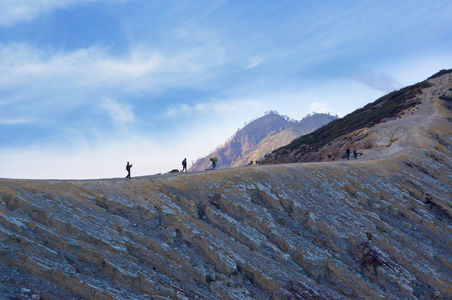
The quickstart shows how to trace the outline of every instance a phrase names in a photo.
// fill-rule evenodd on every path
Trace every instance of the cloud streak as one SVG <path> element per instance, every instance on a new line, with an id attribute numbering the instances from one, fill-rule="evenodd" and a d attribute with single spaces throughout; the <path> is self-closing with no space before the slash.
<path id="1" fill-rule="evenodd" d="M 141 47 L 133 49 L 127 55 L 118 57 L 111 56 L 105 49 L 92 47 L 71 52 L 63 52 L 51 53 L 23 44 L 0 45 L 0 67 L 3 71 L 0 75 L 0 90 L 14 90 L 14 97 L 2 101 L 7 108 L 20 103 L 30 103 L 34 108 L 58 104 L 61 113 L 63 108 L 70 109 L 84 105 L 95 105 L 99 98 L 108 97 L 126 97 L 130 99 L 130 95 L 141 95 L 147 93 L 163 93 L 169 89 L 185 87 L 190 88 L 206 85 L 210 66 L 199 61 L 203 53 L 184 53 L 166 56 L 152 49 Z M 27 116 L 34 111 L 28 108 Z M 51 111 L 52 115 L 59 112 Z M 60 101 L 63 96 L 65 101 Z"/>
<path id="2" fill-rule="evenodd" d="M 118 123 L 127 123 L 132 122 L 136 119 L 133 112 L 133 108 L 129 105 L 117 102 L 117 101 L 110 99 L 106 99 L 101 103 L 100 107 L 106 110 L 114 121 Z"/>
<path id="3" fill-rule="evenodd" d="M 5 125 L 17 125 L 31 123 L 35 121 L 32 119 L 0 119 L 0 124 Z"/>
<path id="4" fill-rule="evenodd" d="M 208 72 L 209 68 L 215 67 L 216 63 L 211 64 L 201 59 L 204 55 L 203 49 L 199 49 L 166 55 L 161 51 L 143 46 L 132 48 L 127 55 L 117 56 L 110 55 L 106 49 L 94 47 L 68 52 L 62 52 L 50 53 L 25 44 L 14 43 L 6 45 L 0 45 L 0 66 L 3 71 L 0 75 L 0 87 L 5 87 L 34 82 L 64 81 L 69 80 L 78 86 L 89 88 L 89 84 L 95 87 L 116 85 L 125 86 L 129 85 L 151 90 L 158 87 L 168 87 L 195 82 L 196 78 L 206 78 L 201 72 Z"/>
<path id="5" fill-rule="evenodd" d="M 210 114 L 215 115 L 222 115 L 239 114 L 245 111 L 253 111 L 263 108 L 258 101 L 251 99 L 223 99 L 221 100 L 212 100 L 204 102 L 198 102 L 193 104 L 181 103 L 171 107 L 166 111 L 165 115 L 169 117 L 186 117 L 205 116 Z"/>
<path id="6" fill-rule="evenodd" d="M 45 14 L 57 9 L 62 9 L 67 8 L 73 5 L 82 3 L 96 1 L 94 0 L 4 0 L 0 2 L 0 26 L 11 26 L 23 22 L 28 22 L 34 19 L 40 15 Z"/>
<path id="7" fill-rule="evenodd" d="M 367 68 L 363 68 L 351 76 L 351 78 L 361 83 L 383 92 L 388 93 L 401 88 L 402 86 L 392 75 L 382 70 L 378 71 L 372 70 Z"/>

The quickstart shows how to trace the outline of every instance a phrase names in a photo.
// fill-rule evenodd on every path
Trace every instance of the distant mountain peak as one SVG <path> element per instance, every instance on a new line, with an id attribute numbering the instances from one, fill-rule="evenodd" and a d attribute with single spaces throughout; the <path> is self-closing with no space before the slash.
<path id="1" fill-rule="evenodd" d="M 299 121 L 280 114 L 276 111 L 267 111 L 264 115 L 247 123 L 222 145 L 212 152 L 206 157 L 198 159 L 189 170 L 194 171 L 201 171 L 211 167 L 210 157 L 218 157 L 217 168 L 227 168 L 243 166 L 248 164 L 252 161 L 259 161 L 267 153 L 290 142 L 294 139 L 302 135 L 310 132 L 338 118 L 329 114 L 324 114 L 316 113 L 305 117 Z"/>

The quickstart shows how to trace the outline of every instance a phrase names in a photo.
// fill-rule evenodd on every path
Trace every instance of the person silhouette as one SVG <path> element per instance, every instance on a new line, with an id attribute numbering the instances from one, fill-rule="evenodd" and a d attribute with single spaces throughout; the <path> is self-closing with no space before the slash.
<path id="1" fill-rule="evenodd" d="M 182 172 L 184 172 L 184 169 L 186 173 L 187 171 L 187 162 L 185 157 L 183 161 L 182 160 L 182 165 L 183 167 Z"/>
<path id="2" fill-rule="evenodd" d="M 126 169 L 128 173 L 128 174 L 125 178 L 131 179 L 131 175 L 130 171 L 131 173 L 131 169 L 133 165 L 134 164 L 129 164 L 129 162 L 127 162 Z"/>

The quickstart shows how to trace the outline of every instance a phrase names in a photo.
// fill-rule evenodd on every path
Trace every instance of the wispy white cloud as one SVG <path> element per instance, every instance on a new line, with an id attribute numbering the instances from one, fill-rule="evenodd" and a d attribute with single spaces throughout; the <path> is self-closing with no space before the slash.
<path id="1" fill-rule="evenodd" d="M 214 11 L 223 5 L 226 1 L 227 0 L 221 0 L 214 3 L 213 4 L 213 5 L 204 12 L 203 13 L 201 16 L 199 16 L 196 22 L 199 22 L 206 18 Z M 212 2 L 214 2 L 213 0 Z"/>
<path id="2" fill-rule="evenodd" d="M 94 74 L 99 74 L 101 80 L 110 79 L 110 76 L 114 77 L 118 77 L 126 79 L 134 79 L 162 70 L 161 64 L 163 59 L 157 54 L 152 52 L 145 55 L 136 55 L 136 52 L 130 57 L 124 60 L 120 59 L 121 60 L 110 58 L 104 58 L 98 61 L 95 61 L 92 70 Z"/>
<path id="3" fill-rule="evenodd" d="M 104 49 L 95 47 L 80 49 L 70 52 L 48 52 L 38 49 L 26 44 L 13 43 L 6 45 L 0 45 L 0 65 L 4 71 L 1 76 L 8 79 L 1 82 L 16 80 L 18 81 L 36 77 L 44 80 L 49 78 L 54 79 L 61 79 L 69 77 L 73 80 L 82 82 L 106 81 L 116 80 L 114 81 L 131 80 L 158 71 L 165 71 L 160 66 L 161 60 L 156 52 L 149 49 L 147 53 L 140 51 L 133 52 L 129 55 L 124 57 L 113 57 Z"/>
<path id="4" fill-rule="evenodd" d="M 10 44 L 0 44 L 0 66 L 2 70 L 0 77 L 0 86 L 34 80 L 44 81 L 49 80 L 61 81 L 66 79 L 79 85 L 94 84 L 98 87 L 103 84 L 107 85 L 122 83 L 126 85 L 143 83 L 139 80 L 147 80 L 142 88 L 152 89 L 154 84 L 166 87 L 172 84 L 181 84 L 185 82 L 193 82 L 198 78 L 202 78 L 201 72 L 217 64 L 214 59 L 203 61 L 202 57 L 206 54 L 203 49 L 194 49 L 177 53 L 166 54 L 161 51 L 144 46 L 133 47 L 128 54 L 120 56 L 111 56 L 106 49 L 96 47 L 84 48 L 69 52 L 48 52 L 22 43 L 12 43 Z M 175 83 L 177 79 L 181 80 Z"/>
<path id="5" fill-rule="evenodd" d="M 308 107 L 309 113 L 333 113 L 334 110 L 331 106 L 331 105 L 325 102 L 314 102 L 309 104 L 309 109 Z"/>
<path id="6" fill-rule="evenodd" d="M 31 21 L 38 16 L 49 12 L 58 9 L 63 9 L 75 4 L 79 4 L 84 2 L 97 1 L 95 0 L 2 0 L 0 3 L 0 26 L 7 26 L 14 25 L 18 23 Z"/>
<path id="7" fill-rule="evenodd" d="M 0 44 L 0 89 L 2 93 L 0 100 L 2 107 L 0 114 L 3 124 L 18 125 L 22 122 L 33 120 L 39 123 L 39 127 L 49 131 L 53 129 L 52 137 L 56 142 L 68 144 L 75 135 L 80 136 L 78 140 L 80 144 L 88 144 L 97 138 L 101 140 L 104 133 L 119 139 L 124 132 L 141 131 L 140 125 L 145 124 L 156 130 L 159 125 L 136 116 L 135 106 L 140 105 L 139 115 L 146 115 L 147 110 L 153 111 L 153 106 L 164 107 L 165 101 L 157 98 L 180 88 L 201 89 L 208 81 L 211 66 L 219 62 L 213 59 L 203 62 L 204 48 L 192 48 L 188 50 L 166 52 L 153 49 L 146 45 L 133 46 L 128 53 L 114 56 L 105 48 L 94 47 L 80 49 L 73 51 L 55 51 L 34 47 L 25 43 Z M 147 101 L 142 100 L 139 105 L 134 102 L 134 97 L 146 97 Z M 62 118 L 66 121 L 60 126 L 53 128 Z M 201 104 L 195 109 L 201 111 L 206 109 Z M 126 124 L 131 126 L 112 126 L 111 121 L 117 125 Z"/>
<path id="8" fill-rule="evenodd" d="M 166 111 L 165 115 L 169 117 L 176 116 L 188 116 L 200 114 L 208 114 L 206 113 L 217 111 L 219 106 L 217 106 L 222 104 L 218 103 L 198 103 L 191 105 L 185 103 L 181 103 L 171 107 Z"/>
<path id="9" fill-rule="evenodd" d="M 204 102 L 198 102 L 193 104 L 181 103 L 172 106 L 166 111 L 165 115 L 169 117 L 180 116 L 178 117 L 187 116 L 200 116 L 212 114 L 218 114 L 231 116 L 245 111 L 254 111 L 262 107 L 258 101 L 253 99 L 225 99 L 221 100 L 212 100 Z"/>
<path id="10" fill-rule="evenodd" d="M 380 91 L 387 93 L 391 92 L 398 89 L 403 86 L 390 74 L 386 72 L 381 70 L 379 71 L 373 70 L 369 68 L 362 68 L 350 76 L 350 77 L 359 82 Z"/>
<path id="11" fill-rule="evenodd" d="M 264 58 L 260 55 L 255 55 L 249 59 L 248 66 L 247 64 L 246 69 L 250 69 L 254 68 L 258 66 L 263 62 L 264 62 Z"/>
<path id="12" fill-rule="evenodd" d="M 132 122 L 136 119 L 135 118 L 132 106 L 128 105 L 129 104 L 120 103 L 112 99 L 105 99 L 100 105 L 101 108 L 106 110 L 114 121 L 120 123 L 125 123 Z"/>
<path id="13" fill-rule="evenodd" d="M 5 125 L 18 125 L 22 124 L 31 123 L 35 121 L 32 119 L 15 118 L 13 119 L 0 119 L 0 124 Z"/>

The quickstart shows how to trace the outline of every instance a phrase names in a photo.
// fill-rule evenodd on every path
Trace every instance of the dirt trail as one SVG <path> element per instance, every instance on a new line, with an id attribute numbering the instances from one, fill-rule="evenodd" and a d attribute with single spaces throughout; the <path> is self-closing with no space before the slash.
<path id="1" fill-rule="evenodd" d="M 427 129 L 433 126 L 433 122 L 438 127 L 437 121 L 445 117 L 445 113 L 450 117 L 450 112 L 445 112 L 441 108 L 438 98 L 442 95 L 448 95 L 452 94 L 450 90 L 452 79 L 452 74 L 448 74 L 448 77 L 435 78 L 428 81 L 434 85 L 432 87 L 425 89 L 419 97 L 422 102 L 412 111 L 407 113 L 401 118 L 381 123 L 368 130 L 369 138 L 375 140 L 375 148 L 364 151 L 365 155 L 360 157 L 358 161 L 366 161 L 384 158 L 391 156 L 395 157 L 411 149 L 419 147 L 419 142 L 424 139 L 419 139 L 419 135 L 423 135 Z"/>

